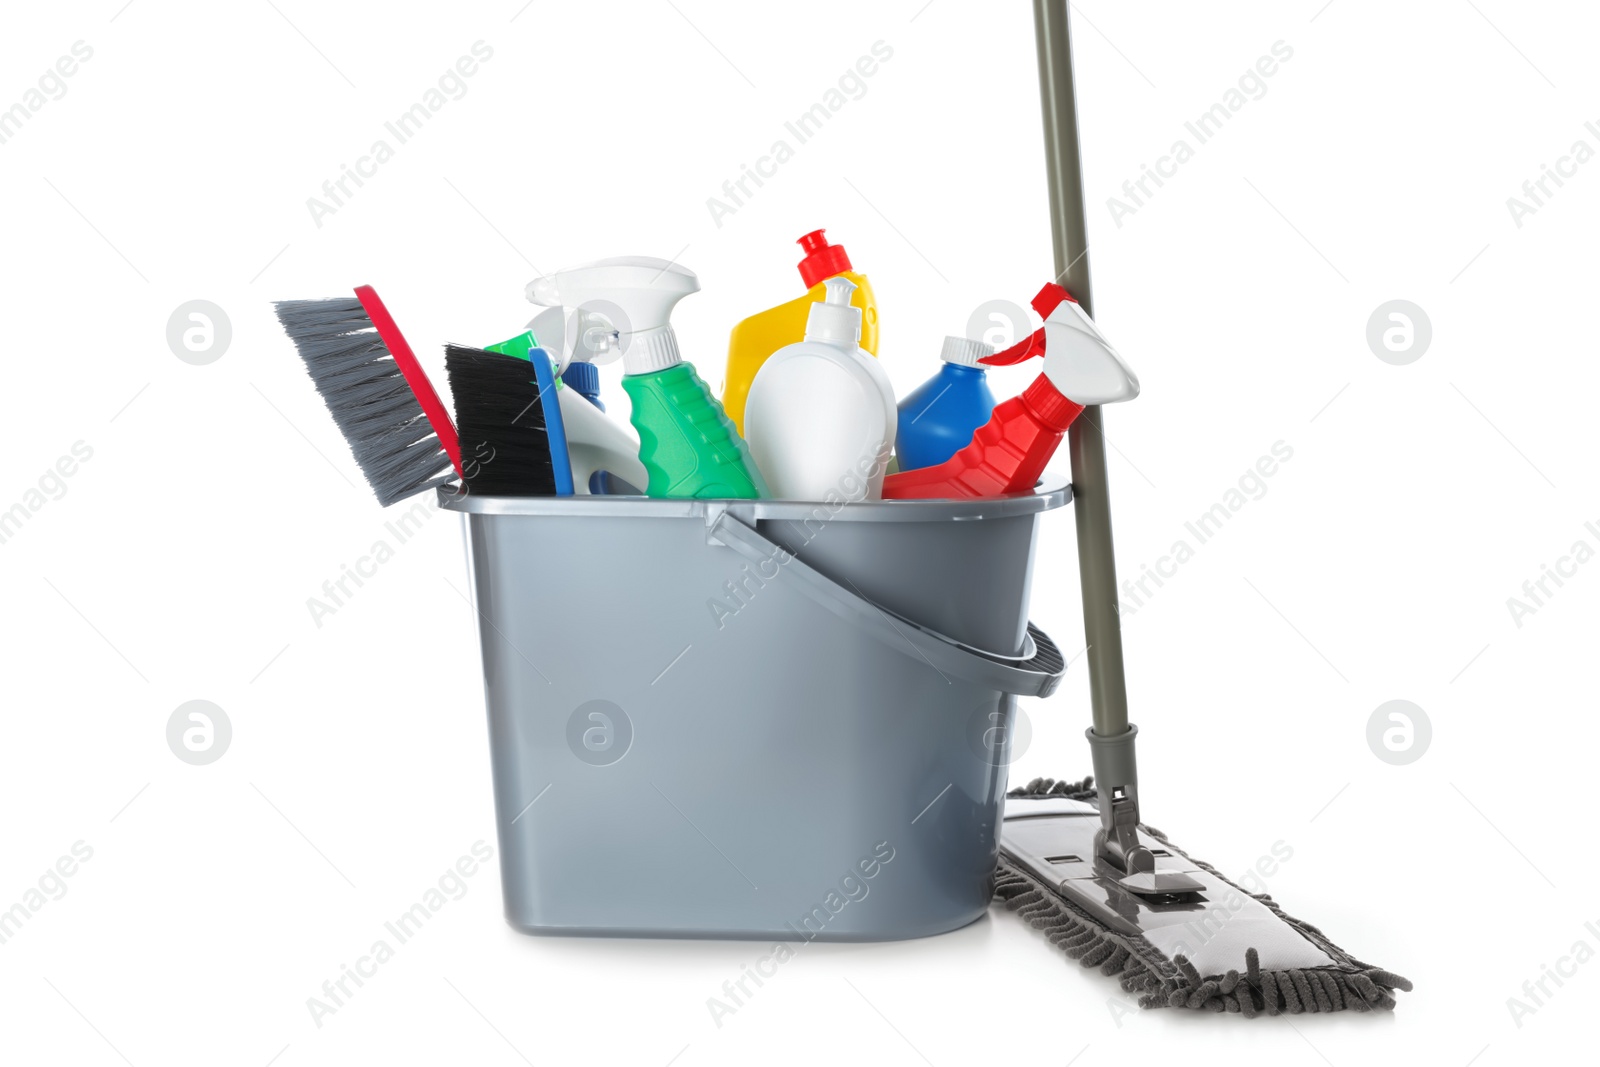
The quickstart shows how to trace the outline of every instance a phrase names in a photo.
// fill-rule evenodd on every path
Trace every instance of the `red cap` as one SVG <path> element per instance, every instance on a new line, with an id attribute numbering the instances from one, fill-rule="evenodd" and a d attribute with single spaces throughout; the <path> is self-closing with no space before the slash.
<path id="1" fill-rule="evenodd" d="M 850 260 L 842 245 L 831 245 L 825 237 L 823 228 L 803 235 L 798 242 L 807 255 L 797 264 L 805 286 L 809 289 L 825 279 L 853 269 Z"/>

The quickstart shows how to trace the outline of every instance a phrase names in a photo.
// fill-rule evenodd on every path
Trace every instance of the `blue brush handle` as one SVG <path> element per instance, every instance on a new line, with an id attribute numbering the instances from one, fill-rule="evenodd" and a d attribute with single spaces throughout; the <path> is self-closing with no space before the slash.
<path id="1" fill-rule="evenodd" d="M 529 353 L 529 359 L 534 369 L 549 442 L 556 495 L 569 496 L 575 492 L 568 443 L 561 411 L 552 361 L 543 348 L 532 348 Z"/>

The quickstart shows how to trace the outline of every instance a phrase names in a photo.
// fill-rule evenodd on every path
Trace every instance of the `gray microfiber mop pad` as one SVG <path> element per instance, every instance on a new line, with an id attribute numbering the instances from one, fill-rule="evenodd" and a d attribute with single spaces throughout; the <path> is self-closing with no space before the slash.
<path id="1" fill-rule="evenodd" d="M 1071 901 L 1001 854 L 996 880 L 995 898 L 1045 934 L 1048 939 L 1085 967 L 1098 967 L 1106 976 L 1119 976 L 1124 991 L 1139 994 L 1141 1008 L 1172 1007 L 1239 1013 L 1244 1015 L 1394 1009 L 1396 990 L 1411 991 L 1411 981 L 1356 959 L 1328 940 L 1318 929 L 1285 913 L 1267 894 L 1249 894 L 1206 864 L 1182 852 L 1157 830 L 1143 825 L 1140 829 L 1161 841 L 1169 849 L 1269 908 L 1277 917 L 1334 961 L 1332 966 L 1262 971 L 1255 947 L 1246 950 L 1243 973 L 1234 968 L 1221 975 L 1202 975 L 1182 953 L 1170 958 L 1143 937 L 1112 932 Z M 1096 796 L 1090 777 L 1078 782 L 1037 779 L 1008 793 L 1010 797 L 1059 797 L 1092 803 Z"/>

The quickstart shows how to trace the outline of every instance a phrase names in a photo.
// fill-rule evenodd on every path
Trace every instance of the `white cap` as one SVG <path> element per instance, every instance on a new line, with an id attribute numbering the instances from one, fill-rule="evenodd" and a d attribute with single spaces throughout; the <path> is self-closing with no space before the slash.
<path id="1" fill-rule="evenodd" d="M 994 346 L 972 339 L 950 335 L 945 337 L 940 357 L 943 361 L 967 367 L 980 367 L 980 360 L 993 355 L 995 351 Z"/>
<path id="2" fill-rule="evenodd" d="M 664 369 L 682 361 L 669 319 L 673 306 L 684 296 L 699 290 L 698 280 L 692 271 L 666 260 L 650 257 L 618 257 L 560 271 L 527 284 L 527 299 L 536 304 L 565 307 L 579 312 L 579 337 L 595 336 L 597 330 L 614 332 L 623 357 L 625 374 L 634 375 Z"/>
<path id="3" fill-rule="evenodd" d="M 853 349 L 859 346 L 861 327 L 861 311 L 850 303 L 856 284 L 842 276 L 835 276 L 825 280 L 826 297 L 824 301 L 814 302 L 810 308 L 804 340 L 823 342 Z"/>

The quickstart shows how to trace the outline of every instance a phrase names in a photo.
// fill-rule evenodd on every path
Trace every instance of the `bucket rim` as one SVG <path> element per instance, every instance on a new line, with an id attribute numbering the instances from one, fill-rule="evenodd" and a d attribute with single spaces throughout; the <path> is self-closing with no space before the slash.
<path id="1" fill-rule="evenodd" d="M 812 516 L 818 508 L 829 508 L 829 521 L 900 522 L 972 521 L 1038 514 L 1064 506 L 1073 497 L 1070 481 L 1061 475 L 1046 470 L 1032 493 L 993 498 L 865 501 L 850 502 L 833 508 L 823 502 L 768 499 L 687 499 L 634 496 L 472 496 L 453 483 L 437 489 L 438 503 L 442 509 L 468 514 L 630 518 L 704 518 L 725 511 L 745 521 L 775 519 L 799 520 Z"/>

